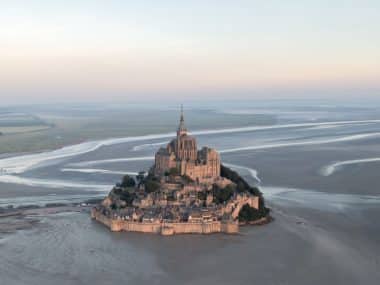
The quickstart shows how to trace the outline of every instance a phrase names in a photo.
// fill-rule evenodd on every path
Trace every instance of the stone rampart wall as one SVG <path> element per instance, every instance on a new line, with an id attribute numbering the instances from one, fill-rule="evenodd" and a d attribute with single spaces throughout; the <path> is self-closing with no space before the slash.
<path id="1" fill-rule="evenodd" d="M 219 233 L 219 232 L 231 234 L 238 233 L 239 231 L 239 227 L 238 223 L 234 222 L 222 222 L 218 221 L 195 223 L 165 223 L 155 222 L 149 223 L 126 221 L 124 220 L 110 219 L 94 209 L 93 209 L 91 213 L 92 218 L 100 222 L 108 227 L 112 231 L 130 231 L 148 233 L 153 233 L 166 235 L 181 234 L 204 234 Z"/>

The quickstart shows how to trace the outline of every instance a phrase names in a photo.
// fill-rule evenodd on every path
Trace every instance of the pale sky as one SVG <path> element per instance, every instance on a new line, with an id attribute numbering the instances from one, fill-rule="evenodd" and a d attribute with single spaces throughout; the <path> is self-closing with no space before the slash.
<path id="1" fill-rule="evenodd" d="M 380 97 L 380 1 L 351 0 L 309 0 L 222 1 L 186 1 L 68 0 L 0 0 L 0 102 L 14 102 L 112 100 L 134 101 L 173 98 L 177 100 L 206 99 L 231 99 L 335 97 L 356 96 Z"/>

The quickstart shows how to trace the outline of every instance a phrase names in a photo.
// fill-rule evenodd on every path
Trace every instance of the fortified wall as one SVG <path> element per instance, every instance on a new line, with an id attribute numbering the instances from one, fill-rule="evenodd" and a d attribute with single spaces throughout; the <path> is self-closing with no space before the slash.
<path id="1" fill-rule="evenodd" d="M 135 222 L 109 218 L 94 208 L 91 212 L 92 218 L 100 222 L 106 226 L 112 231 L 126 231 L 148 233 L 152 233 L 164 235 L 185 234 L 203 234 L 220 233 L 235 234 L 239 232 L 239 226 L 237 222 L 231 221 L 226 222 L 222 221 L 198 222 L 182 222 L 176 223 L 154 222 Z"/>

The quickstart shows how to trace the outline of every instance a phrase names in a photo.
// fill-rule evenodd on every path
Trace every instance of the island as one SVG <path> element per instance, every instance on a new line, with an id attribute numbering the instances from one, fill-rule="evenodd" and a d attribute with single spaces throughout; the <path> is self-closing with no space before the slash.
<path id="1" fill-rule="evenodd" d="M 201 234 L 220 233 L 235 234 L 239 232 L 239 226 L 251 224 L 264 224 L 270 221 L 269 209 L 265 205 L 263 195 L 257 187 L 249 185 L 238 173 L 224 166 L 221 162 L 220 155 L 215 149 L 204 147 L 198 150 L 196 138 L 189 135 L 185 126 L 183 111 L 181 106 L 181 115 L 176 137 L 164 148 L 160 148 L 155 155 L 155 163 L 147 173 L 141 172 L 135 177 L 125 175 L 120 183 L 116 184 L 105 199 L 98 205 L 92 208 L 91 215 L 93 219 L 105 225 L 112 231 L 129 231 L 167 235 L 182 234 Z"/>

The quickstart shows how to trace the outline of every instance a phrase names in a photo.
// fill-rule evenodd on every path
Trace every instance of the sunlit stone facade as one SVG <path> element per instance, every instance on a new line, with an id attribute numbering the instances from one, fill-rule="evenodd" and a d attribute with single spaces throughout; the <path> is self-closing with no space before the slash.
<path id="1" fill-rule="evenodd" d="M 198 151 L 196 139 L 188 134 L 184 122 L 183 112 L 181 109 L 181 116 L 176 138 L 171 141 L 165 148 L 160 148 L 155 157 L 154 171 L 156 175 L 163 175 L 172 168 L 176 168 L 181 175 L 185 175 L 200 183 L 208 183 L 213 181 L 220 176 L 220 157 L 217 151 L 208 147 L 204 147 Z"/>

